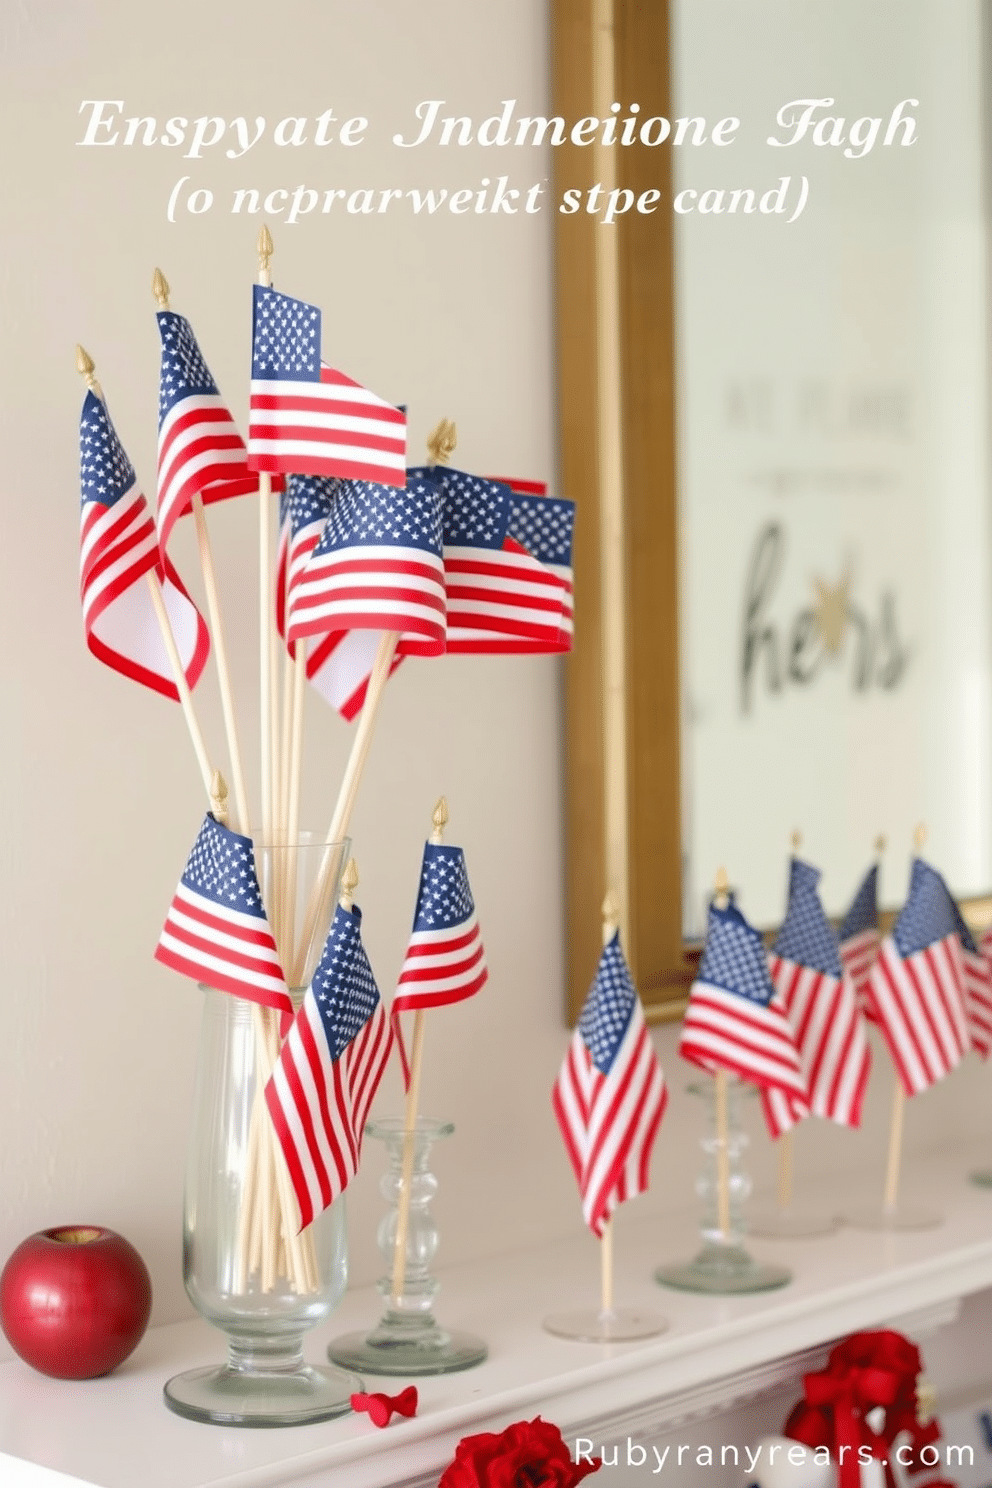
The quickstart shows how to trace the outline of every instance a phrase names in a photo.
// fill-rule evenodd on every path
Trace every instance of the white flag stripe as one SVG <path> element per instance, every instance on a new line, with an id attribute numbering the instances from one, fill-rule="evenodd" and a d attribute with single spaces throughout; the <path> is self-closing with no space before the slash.
<path id="1" fill-rule="evenodd" d="M 170 934 L 168 920 L 158 941 L 161 948 L 186 961 L 199 967 L 203 973 L 203 980 L 209 984 L 209 977 L 212 972 L 219 972 L 229 981 L 232 977 L 232 967 L 230 962 L 191 945 L 184 939 Z M 237 977 L 240 982 L 264 991 L 285 993 L 285 984 L 281 975 L 268 976 L 263 973 L 239 966 L 237 970 Z"/>
<path id="2" fill-rule="evenodd" d="M 397 409 L 370 390 L 355 382 L 338 380 L 333 377 L 318 382 L 277 379 L 252 378 L 252 395 L 282 399 L 294 396 L 309 399 L 329 399 L 341 403 L 352 403 L 358 408 L 367 408 L 375 427 L 390 427 L 398 431 L 405 430 L 405 422 L 397 416 Z M 260 413 L 269 413 L 268 409 L 260 409 Z"/>
<path id="3" fill-rule="evenodd" d="M 284 391 L 277 395 L 282 405 L 270 408 L 258 404 L 253 393 L 251 407 L 251 420 L 254 425 L 291 428 L 303 425 L 315 431 L 326 430 L 337 433 L 370 436 L 387 442 L 387 448 L 370 449 L 366 446 L 345 442 L 339 447 L 344 450 L 368 449 L 369 455 L 381 456 L 386 463 L 400 457 L 405 465 L 406 435 L 404 425 L 359 412 L 353 413 L 302 405 L 315 399 L 329 401 L 323 387 L 315 390 L 315 384 L 284 384 Z M 263 448 L 268 441 L 255 439 L 259 448 Z M 321 448 L 330 449 L 330 444 L 322 444 Z M 300 404 L 293 403 L 298 397 Z"/>
<path id="4" fill-rule="evenodd" d="M 650 1038 L 644 1030 L 643 1020 L 633 1018 L 614 1062 L 614 1069 L 625 1070 L 630 1059 L 634 1058 L 626 1090 L 616 1110 L 611 1113 L 616 1082 L 607 1076 L 597 1101 L 590 1132 L 588 1165 L 586 1178 L 587 1196 L 584 1206 L 586 1222 L 590 1224 L 598 1206 L 605 1205 L 606 1216 L 616 1207 L 616 1169 L 620 1163 L 628 1197 L 642 1190 L 636 1178 L 641 1154 L 635 1144 L 636 1133 L 645 1125 L 642 1107 L 650 1113 L 652 1096 L 656 1107 L 663 1091 L 663 1083 Z M 639 1047 L 643 1034 L 643 1047 Z"/>
<path id="5" fill-rule="evenodd" d="M 238 927 L 242 927 L 246 932 L 265 935 L 269 930 L 268 923 L 254 915 L 245 913 L 234 909 L 225 904 L 223 908 L 223 918 Z M 217 907 L 213 907 L 180 882 L 176 892 L 176 898 L 190 907 L 191 912 L 201 906 L 203 911 L 219 919 L 221 912 Z M 246 943 L 241 939 L 235 943 L 243 949 Z"/>

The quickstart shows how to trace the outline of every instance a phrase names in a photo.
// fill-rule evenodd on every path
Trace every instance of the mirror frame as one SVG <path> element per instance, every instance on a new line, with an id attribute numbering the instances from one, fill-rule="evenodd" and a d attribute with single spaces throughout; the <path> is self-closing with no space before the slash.
<path id="1" fill-rule="evenodd" d="M 607 226 L 595 212 L 556 213 L 555 258 L 561 489 L 576 501 L 575 584 L 577 595 L 574 648 L 566 669 L 566 887 L 569 1021 L 576 1020 L 594 973 L 601 943 L 601 904 L 608 887 L 619 892 L 623 944 L 650 1021 L 681 1015 L 699 953 L 683 943 L 681 822 L 678 549 L 676 495 L 675 362 L 672 159 L 670 147 L 575 145 L 567 141 L 552 151 L 556 204 L 568 189 L 586 194 L 598 182 L 655 196 L 655 211 L 630 211 Z M 568 121 L 609 115 L 612 101 L 640 103 L 641 119 L 670 115 L 669 0 L 552 0 L 552 113 Z"/>
<path id="2" fill-rule="evenodd" d="M 607 889 L 619 892 L 623 944 L 650 1023 L 677 1019 L 684 1010 L 702 946 L 683 941 L 682 778 L 682 698 L 679 676 L 679 544 L 675 405 L 676 349 L 671 146 L 590 147 L 566 142 L 552 150 L 556 204 L 568 189 L 586 195 L 596 184 L 658 194 L 655 211 L 629 212 L 607 227 L 595 212 L 555 213 L 555 276 L 561 489 L 578 503 L 575 543 L 575 642 L 566 670 L 565 739 L 567 982 L 569 1023 L 577 1021 L 601 951 L 601 909 Z M 567 121 L 608 116 L 611 102 L 640 103 L 640 118 L 671 117 L 670 0 L 551 0 L 552 111 Z M 978 934 L 992 925 L 992 895 L 959 901 L 971 928 Z M 889 929 L 897 911 L 880 913 L 880 928 Z"/>

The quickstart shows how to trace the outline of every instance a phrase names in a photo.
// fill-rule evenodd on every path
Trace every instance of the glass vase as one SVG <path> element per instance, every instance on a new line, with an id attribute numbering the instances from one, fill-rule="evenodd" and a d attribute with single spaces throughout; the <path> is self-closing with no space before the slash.
<path id="1" fill-rule="evenodd" d="M 185 1290 L 200 1314 L 228 1336 L 227 1362 L 178 1374 L 165 1384 L 165 1402 L 176 1414 L 221 1425 L 286 1426 L 329 1419 L 350 1409 L 350 1395 L 362 1385 L 352 1374 L 303 1362 L 303 1334 L 327 1317 L 346 1289 L 347 1257 L 343 1199 L 339 1198 L 302 1232 L 292 1184 L 267 1113 L 263 1092 L 279 1051 L 279 1014 L 224 991 L 203 987 L 204 1004 L 185 1186 L 183 1257 Z M 293 960 L 291 921 L 302 926 L 321 862 L 328 864 L 328 847 L 312 842 L 293 854 L 292 870 L 279 867 L 280 850 L 256 847 L 256 862 L 268 915 L 285 967 Z M 302 956 L 301 970 L 308 981 L 323 944 L 331 909 L 323 907 L 324 924 L 311 923 L 310 937 L 317 948 Z M 333 908 L 345 845 L 332 848 L 332 889 L 323 896 Z M 303 998 L 303 988 L 291 994 L 296 1007 Z M 288 913 L 297 895 L 301 913 Z M 270 906 L 282 895 L 282 910 Z"/>
<path id="2" fill-rule="evenodd" d="M 486 1360 L 488 1346 L 474 1335 L 443 1329 L 434 1318 L 433 1307 L 439 1284 L 429 1271 L 439 1244 L 439 1233 L 430 1206 L 439 1185 L 429 1166 L 433 1143 L 454 1133 L 452 1123 L 418 1116 L 413 1131 L 406 1132 L 404 1118 L 388 1118 L 368 1123 L 366 1134 L 384 1144 L 389 1165 L 379 1187 L 390 1208 L 378 1227 L 377 1240 L 388 1270 L 377 1286 L 386 1303 L 382 1319 L 372 1331 L 347 1334 L 331 1341 L 327 1356 L 337 1364 L 377 1374 L 399 1376 L 443 1374 L 467 1369 Z M 403 1259 L 401 1286 L 397 1287 L 396 1253 L 405 1165 L 409 1171 L 409 1203 Z"/>
<path id="3" fill-rule="evenodd" d="M 788 1283 L 793 1275 L 787 1267 L 757 1263 L 744 1246 L 746 1202 L 751 1192 L 751 1181 L 743 1159 L 750 1141 L 742 1126 L 740 1115 L 741 1083 L 724 1076 L 725 1116 L 720 1111 L 716 1078 L 687 1087 L 706 1104 L 706 1128 L 701 1142 L 705 1161 L 696 1183 L 696 1191 L 703 1204 L 702 1247 L 693 1259 L 658 1268 L 654 1276 L 659 1283 L 680 1290 L 722 1294 L 747 1293 L 775 1289 Z"/>

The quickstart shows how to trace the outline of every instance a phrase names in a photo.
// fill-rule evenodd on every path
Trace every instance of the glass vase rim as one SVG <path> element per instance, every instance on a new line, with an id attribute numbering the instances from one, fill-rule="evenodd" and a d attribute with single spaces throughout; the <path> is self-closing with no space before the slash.
<path id="1" fill-rule="evenodd" d="M 287 831 L 281 840 L 276 840 L 271 834 L 276 830 L 270 827 L 267 834 L 262 827 L 253 827 L 244 834 L 250 839 L 254 848 L 261 851 L 275 851 L 286 850 L 291 847 L 300 848 L 349 848 L 352 840 L 349 835 L 335 839 L 329 838 L 326 832 L 319 832 L 309 829 L 299 829 L 291 841 Z"/>
<path id="2" fill-rule="evenodd" d="M 397 1136 L 404 1136 L 407 1130 L 406 1117 L 383 1116 L 367 1121 L 365 1128 L 366 1135 L 381 1140 Z M 451 1120 L 418 1115 L 412 1130 L 414 1136 L 439 1139 L 453 1134 L 455 1127 Z"/>

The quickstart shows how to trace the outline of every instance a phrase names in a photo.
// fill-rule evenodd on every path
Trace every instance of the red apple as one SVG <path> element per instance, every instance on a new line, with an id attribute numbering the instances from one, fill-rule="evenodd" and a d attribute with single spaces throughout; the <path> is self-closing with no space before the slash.
<path id="1" fill-rule="evenodd" d="M 133 1246 L 120 1235 L 104 1227 L 76 1225 L 52 1228 L 32 1235 L 14 1250 L 0 1276 L 0 1323 L 8 1340 L 20 1357 L 42 1373 L 61 1379 L 84 1379 L 106 1374 L 123 1362 L 138 1344 L 147 1326 L 151 1305 L 151 1282 L 146 1266 Z"/>

